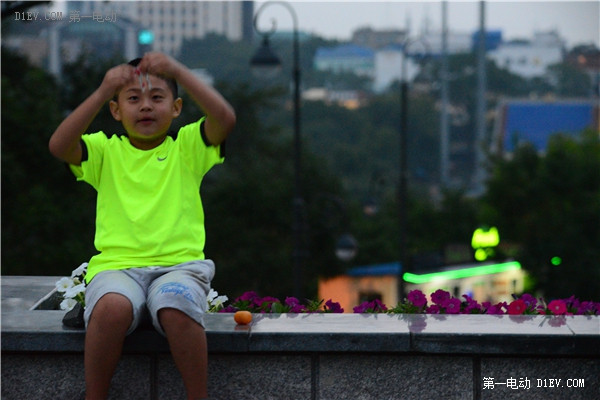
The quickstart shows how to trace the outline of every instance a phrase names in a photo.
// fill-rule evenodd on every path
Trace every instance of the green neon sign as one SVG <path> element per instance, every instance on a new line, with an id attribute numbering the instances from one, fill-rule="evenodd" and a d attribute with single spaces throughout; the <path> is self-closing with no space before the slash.
<path id="1" fill-rule="evenodd" d="M 488 228 L 479 228 L 474 231 L 472 238 L 472 245 L 473 249 L 494 247 L 499 244 L 499 235 L 498 231 L 496 227 L 492 227 Z"/>
<path id="2" fill-rule="evenodd" d="M 458 279 L 481 275 L 493 274 L 522 269 L 520 263 L 516 261 L 512 261 L 510 262 L 487 265 L 440 272 L 424 274 L 415 274 L 407 272 L 402 275 L 405 282 L 416 284 L 428 283 L 437 280 L 445 280 Z"/>

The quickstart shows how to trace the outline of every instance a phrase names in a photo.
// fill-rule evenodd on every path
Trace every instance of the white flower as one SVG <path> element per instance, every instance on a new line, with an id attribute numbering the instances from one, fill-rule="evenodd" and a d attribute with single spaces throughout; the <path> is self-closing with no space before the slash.
<path id="1" fill-rule="evenodd" d="M 71 287 L 67 289 L 64 295 L 65 298 L 74 298 L 79 294 L 85 292 L 85 284 L 82 283 Z"/>
<path id="2" fill-rule="evenodd" d="M 69 289 L 74 286 L 72 279 L 65 277 L 64 277 L 57 281 L 55 285 L 58 292 L 64 293 L 65 292 Z"/>
<path id="3" fill-rule="evenodd" d="M 72 271 L 71 278 L 73 278 L 86 275 L 85 274 L 87 269 L 88 263 L 82 263 L 79 267 Z"/>
<path id="4" fill-rule="evenodd" d="M 224 295 L 223 296 L 219 296 L 217 291 L 211 288 L 207 296 L 208 309 L 212 312 L 216 311 L 222 308 L 223 303 L 227 301 L 228 297 Z"/>
<path id="5" fill-rule="evenodd" d="M 61 311 L 62 310 L 69 311 L 74 308 L 77 303 L 78 303 L 75 299 L 71 298 L 65 298 L 60 304 Z"/>

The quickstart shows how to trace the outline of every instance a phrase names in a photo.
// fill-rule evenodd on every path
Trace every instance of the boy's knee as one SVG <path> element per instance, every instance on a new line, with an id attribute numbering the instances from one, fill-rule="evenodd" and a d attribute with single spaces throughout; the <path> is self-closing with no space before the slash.
<path id="1" fill-rule="evenodd" d="M 115 293 L 108 293 L 98 300 L 92 311 L 91 320 L 95 320 L 100 323 L 115 327 L 118 326 L 129 326 L 133 320 L 133 308 L 131 302 L 123 295 Z"/>
<path id="2" fill-rule="evenodd" d="M 189 316 L 183 312 L 179 310 L 172 308 L 163 308 L 158 311 L 158 318 L 160 323 L 164 330 L 168 330 L 170 328 L 176 330 L 183 330 L 188 329 L 192 327 L 196 328 L 201 326 Z"/>

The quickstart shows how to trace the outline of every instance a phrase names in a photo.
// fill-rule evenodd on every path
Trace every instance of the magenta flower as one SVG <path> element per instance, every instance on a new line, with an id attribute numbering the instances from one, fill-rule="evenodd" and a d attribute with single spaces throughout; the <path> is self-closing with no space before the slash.
<path id="1" fill-rule="evenodd" d="M 452 298 L 445 300 L 443 304 L 442 303 L 442 308 L 445 309 L 446 313 L 449 314 L 456 314 L 460 313 L 460 311 L 461 303 L 459 299 L 455 298 Z"/>
<path id="2" fill-rule="evenodd" d="M 519 315 L 524 313 L 527 307 L 525 302 L 520 299 L 519 299 L 512 301 L 508 306 L 508 314 L 513 315 Z"/>
<path id="3" fill-rule="evenodd" d="M 476 301 L 469 296 L 465 294 L 465 295 L 461 296 L 465 298 L 465 303 L 464 301 L 461 305 L 465 306 L 461 313 L 468 314 L 475 314 L 482 313 L 482 309 L 481 311 L 482 306 Z"/>
<path id="4" fill-rule="evenodd" d="M 440 306 L 433 304 L 426 309 L 426 313 L 429 314 L 439 314 L 440 312 Z"/>
<path id="5" fill-rule="evenodd" d="M 506 303 L 504 302 L 498 303 L 494 305 L 490 304 L 492 303 L 488 301 L 481 303 L 485 310 L 485 313 L 488 314 L 495 315 L 504 314 L 503 308 L 506 308 Z"/>
<path id="6" fill-rule="evenodd" d="M 565 304 L 562 300 L 552 300 L 548 305 L 548 309 L 555 315 L 562 315 L 566 313 L 567 312 L 567 308 Z"/>
<path id="7" fill-rule="evenodd" d="M 242 294 L 242 295 L 235 300 L 235 302 L 247 301 L 252 302 L 259 297 L 256 292 L 252 291 L 249 291 Z"/>
<path id="8" fill-rule="evenodd" d="M 427 299 L 423 292 L 419 290 L 413 290 L 408 293 L 407 297 L 409 301 L 413 303 L 416 307 L 421 308 L 427 305 Z"/>
<path id="9" fill-rule="evenodd" d="M 537 299 L 533 296 L 529 294 L 526 293 L 521 296 L 520 299 L 524 301 L 527 309 L 531 310 L 535 309 L 535 308 L 537 304 Z"/>
<path id="10" fill-rule="evenodd" d="M 442 305 L 446 300 L 450 299 L 450 293 L 441 289 L 437 289 L 434 293 L 431 294 L 431 299 L 434 304 L 438 305 Z"/>

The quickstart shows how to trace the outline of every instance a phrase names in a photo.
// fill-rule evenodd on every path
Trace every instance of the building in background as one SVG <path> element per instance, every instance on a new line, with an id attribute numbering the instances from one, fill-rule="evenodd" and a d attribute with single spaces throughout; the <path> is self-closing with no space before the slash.
<path id="1" fill-rule="evenodd" d="M 2 44 L 26 56 L 33 64 L 47 69 L 56 76 L 61 76 L 62 64 L 74 61 L 84 51 L 99 59 L 118 58 L 128 60 L 139 56 L 148 50 L 157 50 L 177 57 L 185 39 L 200 39 L 211 33 L 222 35 L 233 41 L 246 40 L 251 41 L 253 34 L 252 22 L 254 7 L 253 1 L 67 1 L 65 10 L 48 12 L 50 5 L 42 5 L 30 9 L 42 17 L 33 22 L 9 20 L 3 21 L 8 27 L 3 33 Z"/>
<path id="2" fill-rule="evenodd" d="M 148 1 L 102 2 L 74 1 L 67 3 L 70 11 L 76 10 L 87 13 L 99 12 L 104 14 L 114 12 L 135 22 L 151 32 L 153 36 L 152 49 L 166 53 L 173 56 L 178 56 L 184 40 L 203 38 L 208 34 L 214 33 L 222 35 L 233 41 L 250 40 L 252 36 L 252 22 L 254 6 L 252 1 Z"/>
<path id="3" fill-rule="evenodd" d="M 480 303 L 489 301 L 493 304 L 504 301 L 508 302 L 512 301 L 512 294 L 521 294 L 525 289 L 525 283 L 526 273 L 522 268 L 519 262 L 512 261 L 497 263 L 474 263 L 441 268 L 425 273 L 408 273 L 403 275 L 406 293 L 412 290 L 420 290 L 427 296 L 439 289 L 445 290 L 453 296 L 462 300 L 461 296 L 465 294 Z M 322 299 L 335 299 L 346 312 L 352 312 L 353 308 L 366 301 L 371 301 L 377 299 L 389 307 L 394 307 L 401 300 L 398 294 L 398 277 L 401 272 L 399 262 L 364 266 L 350 268 L 345 274 L 330 278 L 320 278 L 318 284 L 318 297 Z M 429 306 L 432 301 L 428 296 Z"/>
<path id="4" fill-rule="evenodd" d="M 531 78 L 543 76 L 550 65 L 556 64 L 562 62 L 565 51 L 565 47 L 564 40 L 559 36 L 557 32 L 552 31 L 550 32 L 536 32 L 532 40 L 523 40 L 511 41 L 499 44 L 496 49 L 489 51 L 488 57 L 493 60 L 499 68 L 504 68 L 515 74 L 525 78 Z"/>
<path id="5" fill-rule="evenodd" d="M 494 140 L 491 152 L 498 154 L 509 155 L 520 145 L 527 143 L 532 144 L 538 152 L 544 152 L 551 136 L 555 134 L 562 134 L 576 136 L 586 129 L 590 129 L 600 132 L 600 103 L 598 99 L 560 100 L 547 101 L 539 100 L 525 100 L 505 99 L 499 105 L 493 134 Z"/>

